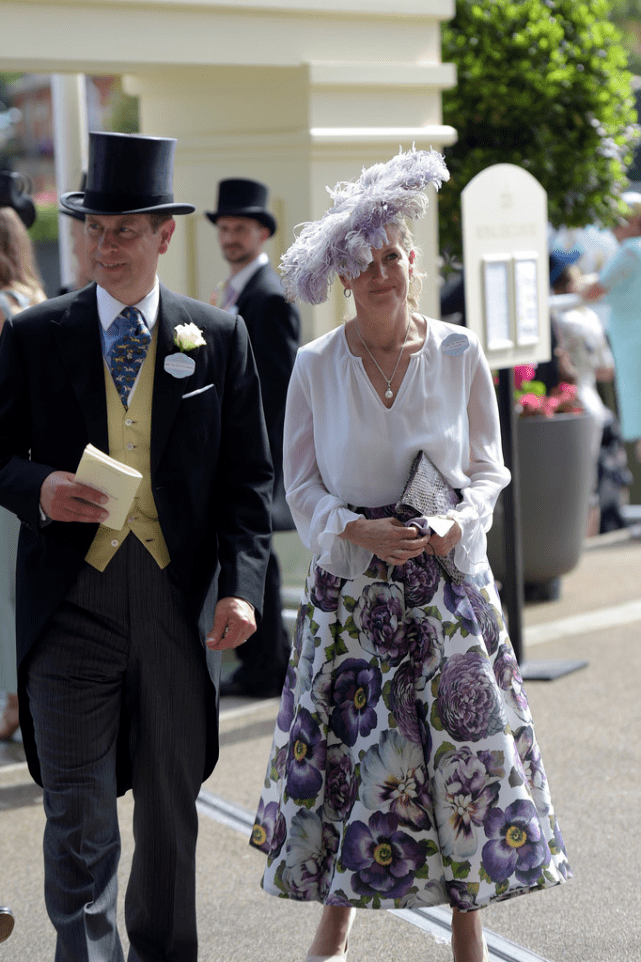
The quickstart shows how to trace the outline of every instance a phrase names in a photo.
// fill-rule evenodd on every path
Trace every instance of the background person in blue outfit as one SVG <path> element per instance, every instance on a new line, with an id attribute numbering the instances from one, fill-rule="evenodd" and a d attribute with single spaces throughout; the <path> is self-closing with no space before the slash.
<path id="1" fill-rule="evenodd" d="M 586 290 L 584 298 L 595 302 L 606 295 L 610 308 L 608 336 L 615 364 L 615 383 L 619 418 L 623 440 L 636 443 L 636 457 L 641 462 L 641 237 L 630 237 L 622 242 L 618 251 L 601 272 L 597 281 Z"/>

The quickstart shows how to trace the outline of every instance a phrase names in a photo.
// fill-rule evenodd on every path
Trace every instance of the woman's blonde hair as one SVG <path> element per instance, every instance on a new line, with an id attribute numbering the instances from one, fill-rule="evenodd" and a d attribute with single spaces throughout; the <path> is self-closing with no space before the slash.
<path id="1" fill-rule="evenodd" d="M 412 265 L 412 274 L 407 299 L 410 306 L 414 311 L 418 310 L 421 291 L 422 291 L 423 278 L 426 276 L 425 272 L 421 271 L 418 264 L 422 251 L 415 245 L 412 233 L 405 220 L 398 222 L 394 222 L 393 226 L 397 227 L 403 248 L 409 256 L 410 252 L 414 251 L 415 255 L 415 259 Z"/>
<path id="2" fill-rule="evenodd" d="M 11 207 L 0 207 L 0 289 L 18 285 L 22 289 L 32 293 L 39 300 L 43 299 L 42 282 L 36 265 L 31 241 L 26 229 L 17 213 Z"/>

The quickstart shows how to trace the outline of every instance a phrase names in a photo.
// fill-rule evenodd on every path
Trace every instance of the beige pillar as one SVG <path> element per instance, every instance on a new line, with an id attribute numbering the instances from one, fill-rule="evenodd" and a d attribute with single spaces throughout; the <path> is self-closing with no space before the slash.
<path id="1" fill-rule="evenodd" d="M 79 189 L 82 173 L 86 169 L 88 142 L 85 74 L 54 74 L 51 82 L 54 129 L 54 148 L 57 192 L 59 196 L 67 191 Z M 72 250 L 70 217 L 59 215 L 60 276 L 62 286 L 72 286 L 74 282 L 75 268 Z"/>
<path id="2" fill-rule="evenodd" d="M 330 201 L 324 187 L 358 175 L 362 167 L 387 159 L 403 147 L 439 148 L 455 139 L 455 130 L 442 126 L 441 90 L 456 83 L 453 66 L 441 63 L 440 24 L 455 14 L 455 0 L 189 0 L 72 0 L 4 0 L 0 36 L 0 69 L 123 74 L 128 91 L 140 97 L 143 133 L 177 137 L 175 196 L 196 203 L 199 215 L 178 219 L 178 228 L 161 268 L 163 280 L 176 289 L 207 300 L 213 287 L 226 273 L 211 226 L 202 213 L 214 206 L 218 179 L 245 175 L 268 183 L 280 229 L 269 248 L 273 261 L 291 241 L 294 225 L 321 216 Z M 436 266 L 436 206 L 418 228 L 428 274 L 422 306 L 427 313 L 437 313 Z M 342 319 L 344 304 L 334 294 L 326 305 L 302 311 L 305 339 L 328 329 Z"/>
<path id="3" fill-rule="evenodd" d="M 293 238 L 295 225 L 321 216 L 331 202 L 325 187 L 356 176 L 364 166 L 388 159 L 400 149 L 440 147 L 456 138 L 454 130 L 440 125 L 440 96 L 430 98 L 427 84 L 407 94 L 412 106 L 394 114 L 395 120 L 406 121 L 416 117 L 417 104 L 421 103 L 427 124 L 384 128 L 373 124 L 380 96 L 387 105 L 390 91 L 382 86 L 380 66 L 370 72 L 380 80 L 374 90 L 354 89 L 338 64 L 334 68 L 342 83 L 329 84 L 329 75 L 308 65 L 296 68 L 224 67 L 167 70 L 126 77 L 126 90 L 140 97 L 142 130 L 147 134 L 177 137 L 175 197 L 196 204 L 198 214 L 180 219 L 170 250 L 161 263 L 162 280 L 170 286 L 205 301 L 228 270 L 219 252 L 214 228 L 203 212 L 215 209 L 218 181 L 227 177 L 248 177 L 264 181 L 270 188 L 271 206 L 280 226 L 266 248 L 275 266 Z M 434 199 L 428 217 L 416 225 L 417 242 L 423 248 L 426 273 L 422 309 L 430 315 L 438 314 L 437 264 L 437 206 Z M 339 290 L 323 306 L 303 308 L 303 335 L 306 340 L 341 322 L 345 305 Z M 324 126 L 333 116 L 335 126 Z M 363 127 L 362 118 L 373 123 Z"/>

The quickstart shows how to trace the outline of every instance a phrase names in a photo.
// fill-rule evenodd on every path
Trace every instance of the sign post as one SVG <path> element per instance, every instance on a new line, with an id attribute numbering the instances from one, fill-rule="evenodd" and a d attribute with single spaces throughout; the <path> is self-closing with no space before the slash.
<path id="1" fill-rule="evenodd" d="M 547 194 L 535 178 L 521 167 L 498 163 L 475 176 L 462 192 L 462 212 L 466 323 L 479 337 L 491 367 L 499 372 L 498 400 L 502 429 L 505 462 L 512 474 L 512 482 L 503 494 L 506 571 L 504 598 L 511 640 L 524 677 L 549 679 L 584 666 L 585 662 L 566 662 L 563 670 L 553 666 L 537 671 L 535 664 L 526 665 L 524 659 L 522 621 L 523 595 L 523 554 L 519 488 L 517 420 L 513 402 L 515 366 L 549 361 L 551 356 L 551 335 L 549 313 L 549 272 L 547 230 Z"/>

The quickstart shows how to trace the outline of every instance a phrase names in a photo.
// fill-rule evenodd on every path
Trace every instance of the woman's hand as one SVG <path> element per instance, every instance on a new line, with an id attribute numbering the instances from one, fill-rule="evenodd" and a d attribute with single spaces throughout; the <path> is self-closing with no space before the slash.
<path id="1" fill-rule="evenodd" d="M 397 518 L 369 519 L 362 518 L 348 523 L 340 537 L 368 550 L 388 564 L 402 565 L 411 558 L 418 556 L 424 551 L 429 541 L 428 536 L 421 536 L 416 527 L 405 527 Z"/>
<path id="2" fill-rule="evenodd" d="M 426 550 L 428 554 L 432 553 L 436 556 L 443 557 L 449 554 L 449 553 L 461 539 L 462 532 L 458 522 L 454 521 L 450 529 L 444 536 L 440 537 L 433 532 L 428 539 L 428 544 Z"/>

